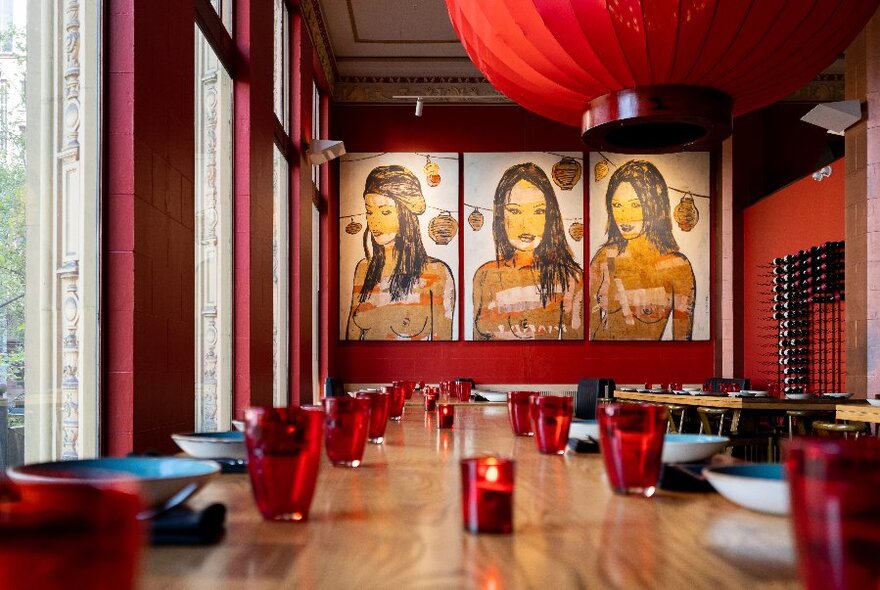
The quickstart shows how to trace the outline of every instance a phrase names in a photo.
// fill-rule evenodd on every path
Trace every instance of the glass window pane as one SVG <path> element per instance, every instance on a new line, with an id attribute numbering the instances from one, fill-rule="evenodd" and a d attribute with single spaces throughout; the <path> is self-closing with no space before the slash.
<path id="1" fill-rule="evenodd" d="M 231 36 L 233 33 L 233 0 L 211 0 L 211 3 L 217 13 L 220 17 L 225 27 Z"/>
<path id="2" fill-rule="evenodd" d="M 101 122 L 99 49 L 100 3 L 96 0 L 73 2 L 37 2 L 26 0 L 0 0 L 0 80 L 0 123 L 3 148 L 0 154 L 0 380 L 0 464 L 92 457 L 98 453 L 98 252 L 100 153 Z M 44 76 L 41 72 L 64 72 L 64 76 Z M 31 23 L 54 23 L 41 28 Z"/>
<path id="3" fill-rule="evenodd" d="M 288 350 L 289 262 L 289 165 L 280 150 L 274 147 L 273 187 L 274 193 L 273 218 L 273 396 L 273 403 L 277 406 L 287 405 L 289 401 L 288 388 L 288 378 L 289 356 Z"/>
<path id="4" fill-rule="evenodd" d="M 289 58 L 289 16 L 287 7 L 283 0 L 274 0 L 274 112 L 286 132 L 290 132 L 289 111 L 289 93 L 290 89 Z"/>
<path id="5" fill-rule="evenodd" d="M 196 429 L 203 431 L 229 430 L 232 417 L 232 171 L 232 109 L 233 91 L 232 80 L 199 29 L 195 26 L 196 48 L 195 96 L 196 162 L 195 211 L 196 318 Z"/>

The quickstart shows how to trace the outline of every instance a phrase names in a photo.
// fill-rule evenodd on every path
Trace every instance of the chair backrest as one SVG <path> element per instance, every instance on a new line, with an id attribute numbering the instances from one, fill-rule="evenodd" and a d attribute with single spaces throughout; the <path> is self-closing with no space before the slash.
<path id="1" fill-rule="evenodd" d="M 748 390 L 750 387 L 750 379 L 746 378 L 731 378 L 713 377 L 708 380 L 710 387 L 709 391 L 718 391 L 720 385 L 735 384 L 739 386 L 740 390 Z"/>
<path id="2" fill-rule="evenodd" d="M 346 395 L 343 382 L 340 379 L 332 377 L 327 377 L 325 381 L 324 392 L 325 397 L 341 397 Z"/>
<path id="3" fill-rule="evenodd" d="M 580 379 L 575 399 L 574 408 L 575 417 L 583 419 L 592 420 L 596 419 L 596 408 L 600 397 L 612 397 L 615 387 L 615 383 L 613 379 L 607 378 L 600 378 L 596 379 Z"/>

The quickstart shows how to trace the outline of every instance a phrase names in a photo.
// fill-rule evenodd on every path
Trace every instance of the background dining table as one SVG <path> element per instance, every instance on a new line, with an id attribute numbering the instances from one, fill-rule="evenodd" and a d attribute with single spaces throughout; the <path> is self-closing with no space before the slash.
<path id="1" fill-rule="evenodd" d="M 196 507 L 222 501 L 228 508 L 227 535 L 217 546 L 148 547 L 143 561 L 141 587 L 147 590 L 217 590 L 221 588 L 604 588 L 798 588 L 790 519 L 752 512 L 732 504 L 715 493 L 674 493 L 661 490 L 652 498 L 617 496 L 610 491 L 599 454 L 540 455 L 533 438 L 512 435 L 505 406 L 457 405 L 454 430 L 437 430 L 435 415 L 409 405 L 401 423 L 389 423 L 384 445 L 368 445 L 361 468 L 335 468 L 324 458 L 308 522 L 276 523 L 263 521 L 254 504 L 247 475 L 220 475 L 189 502 Z M 504 455 L 516 459 L 513 535 L 474 535 L 463 531 L 459 458 L 484 454 Z"/>

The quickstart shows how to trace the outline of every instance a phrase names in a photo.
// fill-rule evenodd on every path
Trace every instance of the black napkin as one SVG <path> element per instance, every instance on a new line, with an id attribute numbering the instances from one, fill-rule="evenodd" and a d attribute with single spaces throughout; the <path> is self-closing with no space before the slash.
<path id="1" fill-rule="evenodd" d="M 698 463 L 694 464 L 665 464 L 662 466 L 659 484 L 659 487 L 665 490 L 687 492 L 712 492 L 715 490 L 708 481 L 702 476 L 702 470 L 709 465 L 706 463 Z"/>
<path id="2" fill-rule="evenodd" d="M 226 506 L 216 502 L 200 510 L 195 510 L 187 505 L 181 505 L 162 513 L 149 521 L 151 525 L 151 544 L 156 545 L 191 545 L 214 544 L 221 540 L 225 532 Z"/>
<path id="3" fill-rule="evenodd" d="M 600 453 L 599 442 L 591 437 L 586 438 L 569 438 L 568 443 L 568 448 L 577 453 Z"/>

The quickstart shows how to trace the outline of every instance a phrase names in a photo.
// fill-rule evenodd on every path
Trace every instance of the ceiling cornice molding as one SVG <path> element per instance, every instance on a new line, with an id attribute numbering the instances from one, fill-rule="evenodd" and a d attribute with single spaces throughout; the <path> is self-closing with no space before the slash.
<path id="1" fill-rule="evenodd" d="M 324 18 L 318 0 L 301 0 L 300 5 L 302 15 L 326 79 L 332 95 L 335 91 L 335 86 L 338 79 L 335 58 Z"/>
<path id="2" fill-rule="evenodd" d="M 334 101 L 350 103 L 400 103 L 405 101 L 393 97 L 398 96 L 421 96 L 436 102 L 452 103 L 478 100 L 482 103 L 510 104 L 510 100 L 498 91 L 482 77 L 371 77 L 352 76 L 337 78 L 333 95 Z"/>
<path id="3" fill-rule="evenodd" d="M 844 91 L 844 74 L 819 74 L 810 82 L 784 99 L 783 102 L 832 102 L 845 100 Z"/>

